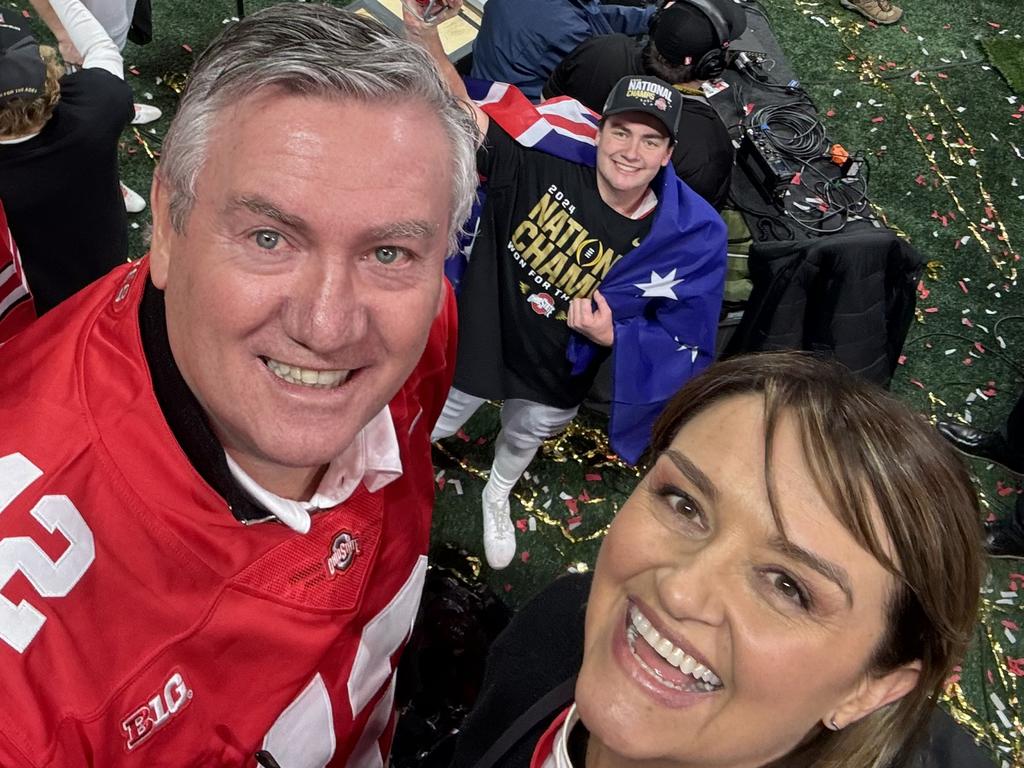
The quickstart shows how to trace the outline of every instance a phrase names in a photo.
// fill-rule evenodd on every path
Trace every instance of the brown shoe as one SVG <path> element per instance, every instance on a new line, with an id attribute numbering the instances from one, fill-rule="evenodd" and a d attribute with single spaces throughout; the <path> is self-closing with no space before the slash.
<path id="1" fill-rule="evenodd" d="M 874 22 L 885 25 L 895 23 L 901 19 L 903 11 L 889 0 L 840 0 L 841 5 L 848 9 L 857 11 Z"/>

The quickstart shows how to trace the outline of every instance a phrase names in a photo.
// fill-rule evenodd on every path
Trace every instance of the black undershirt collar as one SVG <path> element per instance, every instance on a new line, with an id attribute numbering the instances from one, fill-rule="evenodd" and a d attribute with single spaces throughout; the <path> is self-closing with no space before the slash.
<path id="1" fill-rule="evenodd" d="M 180 373 L 172 354 L 167 333 L 164 294 L 147 278 L 139 312 L 140 331 L 145 358 L 152 378 L 155 396 L 166 421 L 189 461 L 199 474 L 226 502 L 233 516 L 242 523 L 251 523 L 270 519 L 274 517 L 255 502 L 239 485 L 228 468 L 224 449 L 212 431 L 202 408 Z"/>

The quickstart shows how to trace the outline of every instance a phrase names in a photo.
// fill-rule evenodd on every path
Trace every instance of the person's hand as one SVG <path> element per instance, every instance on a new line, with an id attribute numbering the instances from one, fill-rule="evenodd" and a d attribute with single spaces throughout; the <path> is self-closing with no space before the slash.
<path id="1" fill-rule="evenodd" d="M 69 38 L 62 38 L 58 40 L 58 46 L 60 54 L 65 63 L 81 67 L 84 61 L 83 57 Z"/>
<path id="2" fill-rule="evenodd" d="M 410 5 L 415 5 L 422 10 L 417 0 L 403 0 L 403 18 L 406 28 L 411 35 L 421 38 L 425 32 L 436 32 L 437 26 L 457 15 L 463 6 L 463 0 L 443 0 L 446 7 L 428 24 L 421 19 L 417 14 L 410 9 Z"/>
<path id="3" fill-rule="evenodd" d="M 607 302 L 597 289 L 592 296 L 596 309 L 592 308 L 592 298 L 576 298 L 571 301 L 567 321 L 569 327 L 599 345 L 608 347 L 612 346 L 614 340 L 613 317 L 612 312 Z"/>

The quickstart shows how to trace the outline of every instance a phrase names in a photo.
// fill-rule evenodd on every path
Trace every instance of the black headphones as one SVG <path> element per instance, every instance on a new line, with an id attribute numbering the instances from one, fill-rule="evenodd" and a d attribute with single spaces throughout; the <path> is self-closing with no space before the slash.
<path id="1" fill-rule="evenodd" d="M 676 5 L 689 5 L 700 11 L 711 23 L 717 42 L 717 47 L 704 54 L 693 66 L 694 79 L 707 80 L 718 77 L 727 67 L 726 52 L 729 46 L 729 25 L 719 10 L 708 0 L 677 0 Z M 651 18 L 649 28 L 652 39 L 662 13 L 667 10 L 663 3 Z"/>

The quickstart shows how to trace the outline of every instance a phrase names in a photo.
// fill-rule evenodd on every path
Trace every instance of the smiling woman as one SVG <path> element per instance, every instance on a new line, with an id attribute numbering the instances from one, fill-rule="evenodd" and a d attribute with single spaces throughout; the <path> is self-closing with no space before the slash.
<path id="1" fill-rule="evenodd" d="M 534 628 L 538 649 L 526 650 L 508 637 L 496 644 L 480 705 L 465 725 L 454 766 L 614 767 L 627 766 L 831 766 L 885 768 L 907 764 L 928 724 L 941 685 L 965 648 L 975 616 L 982 565 L 977 501 L 964 466 L 917 414 L 841 368 L 788 352 L 720 363 L 687 385 L 671 402 L 654 428 L 651 468 L 610 526 L 593 575 L 583 630 L 545 644 L 546 630 Z M 489 701 L 517 701 L 516 691 L 576 656 L 574 688 L 549 717 L 516 736 L 497 736 Z M 520 629 L 533 618 L 558 627 L 560 609 L 542 596 L 517 619 Z"/>

